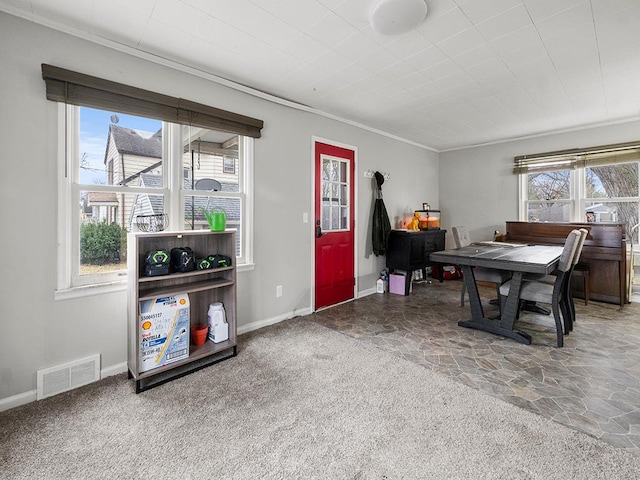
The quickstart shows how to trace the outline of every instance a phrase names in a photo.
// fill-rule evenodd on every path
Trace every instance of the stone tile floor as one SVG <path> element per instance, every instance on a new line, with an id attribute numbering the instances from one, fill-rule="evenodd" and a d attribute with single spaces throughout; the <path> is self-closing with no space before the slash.
<path id="1" fill-rule="evenodd" d="M 523 345 L 509 339 L 485 332 L 458 327 L 457 321 L 471 317 L 467 301 L 462 308 L 459 303 L 461 281 L 438 282 L 414 284 L 413 291 L 408 297 L 389 294 L 375 294 L 311 314 L 309 319 L 412 362 L 422 365 L 490 395 L 595 437 L 640 456 L 640 303 L 631 303 L 621 308 L 617 305 L 590 301 L 588 306 L 576 299 L 577 320 L 574 329 L 565 339 L 563 348 L 556 348 L 555 327 L 552 317 L 525 312 L 521 314 L 516 327 L 533 335 L 532 345 Z M 493 288 L 479 287 L 486 314 L 497 314 L 497 307 L 489 306 L 488 301 L 495 292 Z"/>

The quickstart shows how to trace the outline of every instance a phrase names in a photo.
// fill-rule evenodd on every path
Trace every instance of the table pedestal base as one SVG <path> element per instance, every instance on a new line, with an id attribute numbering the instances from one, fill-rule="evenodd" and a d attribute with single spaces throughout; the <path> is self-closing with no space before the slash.
<path id="1" fill-rule="evenodd" d="M 531 344 L 531 336 L 526 332 L 504 328 L 500 326 L 500 321 L 484 317 L 480 320 L 459 320 L 458 325 L 462 327 L 480 330 L 496 334 L 513 339 L 518 342 L 527 345 Z"/>

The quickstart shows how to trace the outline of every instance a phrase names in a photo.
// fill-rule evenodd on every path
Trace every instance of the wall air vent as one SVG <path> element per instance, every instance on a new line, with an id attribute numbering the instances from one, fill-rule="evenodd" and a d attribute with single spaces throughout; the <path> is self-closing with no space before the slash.
<path id="1" fill-rule="evenodd" d="M 64 364 L 37 371 L 37 401 L 90 383 L 100 379 L 100 354 L 96 355 Z"/>

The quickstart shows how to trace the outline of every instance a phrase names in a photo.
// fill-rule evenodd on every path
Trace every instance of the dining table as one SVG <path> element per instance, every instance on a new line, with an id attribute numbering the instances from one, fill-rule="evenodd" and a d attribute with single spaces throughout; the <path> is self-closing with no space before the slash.
<path id="1" fill-rule="evenodd" d="M 432 262 L 448 265 L 459 265 L 463 273 L 463 277 L 469 298 L 471 319 L 458 321 L 459 326 L 485 331 L 513 339 L 519 343 L 531 344 L 531 335 L 514 327 L 520 305 L 520 290 L 525 273 L 549 275 L 557 268 L 564 247 L 556 245 L 535 245 L 487 241 L 473 243 L 464 247 L 433 252 L 429 255 Z M 509 292 L 506 301 L 501 302 L 500 314 L 494 318 L 487 317 L 484 312 L 474 274 L 474 267 L 480 267 L 510 271 L 512 275 Z"/>

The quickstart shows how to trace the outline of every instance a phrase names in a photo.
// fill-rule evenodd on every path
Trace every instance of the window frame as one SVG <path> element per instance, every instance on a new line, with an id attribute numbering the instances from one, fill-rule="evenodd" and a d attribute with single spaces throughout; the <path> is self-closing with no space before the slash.
<path id="1" fill-rule="evenodd" d="M 518 175 L 519 179 L 519 217 L 520 221 L 529 221 L 529 205 L 538 203 L 542 200 L 529 200 L 528 195 L 528 175 L 531 173 L 543 173 L 540 171 L 532 172 L 522 173 Z M 571 205 L 570 212 L 570 221 L 577 221 L 572 219 L 577 217 L 577 211 L 579 211 L 580 206 L 580 202 L 575 199 L 580 197 L 576 189 L 579 182 L 576 181 L 576 169 L 570 170 L 569 180 L 570 184 L 569 189 L 569 197 L 561 199 L 555 200 L 556 203 L 563 203 Z"/>
<path id="2" fill-rule="evenodd" d="M 194 193 L 183 188 L 182 137 L 180 124 L 163 122 L 163 188 L 108 185 L 92 185 L 79 183 L 80 141 L 79 114 L 80 106 L 58 103 L 58 240 L 57 264 L 58 268 L 55 299 L 60 300 L 81 296 L 125 290 L 127 280 L 127 271 L 123 270 L 93 275 L 79 275 L 80 235 L 80 219 L 77 206 L 81 191 L 104 191 L 134 195 L 140 193 L 164 196 L 164 209 L 169 215 L 170 223 L 167 231 L 184 231 L 184 197 Z M 238 165 L 240 193 L 234 196 L 241 197 L 241 224 L 242 228 L 241 255 L 236 260 L 237 272 L 253 269 L 253 197 L 254 141 L 252 137 L 240 136 Z"/>
<path id="3" fill-rule="evenodd" d="M 586 197 L 586 169 L 590 166 L 578 165 L 570 169 L 570 198 L 557 201 L 564 202 L 572 204 L 571 212 L 569 222 L 586 223 L 586 204 L 599 199 Z M 519 209 L 518 213 L 520 221 L 529 221 L 528 214 L 529 204 L 539 202 L 536 200 L 528 200 L 528 174 L 533 172 L 518 173 Z M 629 203 L 638 202 L 640 209 L 640 190 L 637 197 L 614 197 L 605 199 L 607 203 Z M 609 165 L 617 165 L 625 163 L 637 163 L 635 162 L 621 162 L 619 163 L 612 163 Z M 638 169 L 640 178 L 640 160 L 638 160 Z M 634 227 L 629 225 L 628 228 Z"/>
<path id="4" fill-rule="evenodd" d="M 339 191 L 337 197 L 333 197 L 333 193 L 329 190 L 329 197 L 325 197 L 323 192 L 321 196 L 321 225 L 322 231 L 328 233 L 349 231 L 351 223 L 351 213 L 350 197 L 349 193 L 351 184 L 351 160 L 338 157 L 331 155 L 321 154 L 321 173 L 320 186 L 322 190 L 326 184 L 330 190 L 336 185 Z M 337 181 L 330 178 L 324 179 L 324 171 L 325 162 L 338 165 L 338 177 Z M 333 228 L 332 225 L 334 207 L 338 208 L 338 215 L 337 220 L 339 224 L 338 228 Z M 328 217 L 329 225 L 325 224 L 325 208 L 329 207 L 329 215 Z M 344 223 L 347 227 L 343 227 L 341 212 L 345 211 L 346 215 Z M 342 175 L 344 169 L 344 178 L 343 179 Z M 340 202 L 344 199 L 345 203 Z M 324 203 L 328 200 L 328 204 Z"/>

